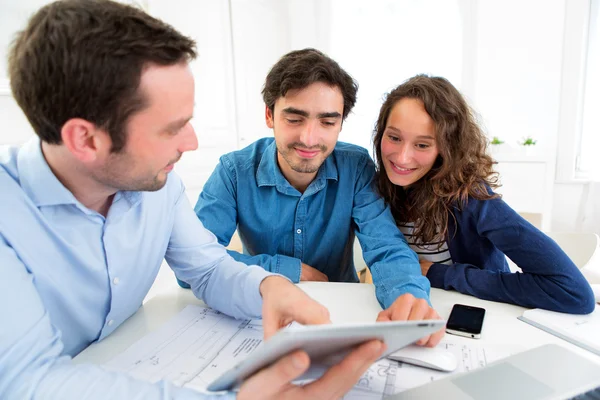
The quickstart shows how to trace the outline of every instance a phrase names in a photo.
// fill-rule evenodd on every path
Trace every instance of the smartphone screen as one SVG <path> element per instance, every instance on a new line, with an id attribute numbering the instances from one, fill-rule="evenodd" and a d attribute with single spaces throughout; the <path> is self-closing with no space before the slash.
<path id="1" fill-rule="evenodd" d="M 447 331 L 456 331 L 451 333 L 455 333 L 462 332 L 466 334 L 479 335 L 481 334 L 482 327 L 485 314 L 485 309 L 482 308 L 459 304 L 455 304 L 447 321 L 446 327 Z"/>

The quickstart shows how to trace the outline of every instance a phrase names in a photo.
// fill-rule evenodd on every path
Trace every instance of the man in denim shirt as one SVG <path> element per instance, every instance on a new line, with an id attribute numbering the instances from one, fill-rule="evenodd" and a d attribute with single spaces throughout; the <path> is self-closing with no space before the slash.
<path id="1" fill-rule="evenodd" d="M 263 91 L 267 125 L 274 130 L 274 138 L 262 138 L 244 149 L 224 155 L 204 187 L 194 210 L 206 228 L 213 232 L 221 244 L 227 245 L 237 228 L 244 247 L 244 254 L 229 250 L 234 259 L 250 265 L 259 265 L 269 271 L 282 274 L 294 281 L 323 281 L 358 282 L 353 262 L 353 244 L 356 233 L 363 250 L 363 256 L 373 275 L 378 300 L 385 310 L 379 316 L 379 320 L 396 320 L 438 318 L 437 313 L 428 304 L 429 281 L 421 275 L 418 259 L 398 229 L 387 206 L 375 191 L 372 182 L 375 172 L 374 164 L 366 150 L 357 146 L 337 141 L 343 122 L 355 104 L 357 84 L 336 62 L 317 50 L 306 49 L 286 54 L 273 66 L 266 79 Z M 436 345 L 444 333 L 440 332 L 421 340 L 420 344 Z"/>

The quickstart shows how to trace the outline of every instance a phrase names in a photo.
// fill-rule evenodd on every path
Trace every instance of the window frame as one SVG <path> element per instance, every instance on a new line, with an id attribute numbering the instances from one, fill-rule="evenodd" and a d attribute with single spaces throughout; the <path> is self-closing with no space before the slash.
<path id="1" fill-rule="evenodd" d="M 564 27 L 560 109 L 559 116 L 556 167 L 556 183 L 568 183 L 587 182 L 591 180 L 590 174 L 579 169 L 580 150 L 583 132 L 582 125 L 587 61 L 590 26 L 590 20 L 592 16 L 592 7 L 598 7 L 599 0 L 565 1 L 565 22 Z"/>
<path id="2" fill-rule="evenodd" d="M 8 79 L 4 79 L 0 78 L 0 96 L 12 96 L 12 93 L 10 89 L 10 83 Z"/>
<path id="3" fill-rule="evenodd" d="M 581 95 L 582 99 L 581 128 L 578 136 L 575 177 L 583 179 L 593 180 L 598 178 L 598 172 L 594 170 L 585 170 L 581 168 L 583 161 L 582 148 L 584 141 L 584 136 L 586 132 L 584 130 L 585 115 L 586 111 L 590 112 L 592 109 L 586 109 L 587 92 L 590 87 L 587 84 L 588 74 L 592 69 L 590 58 L 592 51 L 597 58 L 600 54 L 596 54 L 599 50 L 597 46 L 600 45 L 600 31 L 597 26 L 600 22 L 600 0 L 591 0 L 588 21 L 588 28 L 584 79 L 584 84 Z M 595 73 L 599 73 L 597 70 Z"/>

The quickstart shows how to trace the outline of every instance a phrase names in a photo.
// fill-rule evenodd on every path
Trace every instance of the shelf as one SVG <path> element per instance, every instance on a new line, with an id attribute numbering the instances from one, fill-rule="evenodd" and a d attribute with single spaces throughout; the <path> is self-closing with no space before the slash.
<path id="1" fill-rule="evenodd" d="M 537 153 L 533 154 L 527 154 L 523 152 L 510 152 L 490 153 L 492 158 L 499 163 L 548 163 L 552 161 L 548 154 L 544 154 L 541 150 Z"/>

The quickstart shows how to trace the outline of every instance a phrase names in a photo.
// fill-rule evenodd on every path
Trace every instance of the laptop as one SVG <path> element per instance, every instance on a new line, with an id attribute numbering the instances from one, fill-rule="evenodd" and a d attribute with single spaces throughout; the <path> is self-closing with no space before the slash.
<path id="1" fill-rule="evenodd" d="M 419 399 L 471 400 L 495 400 L 516 399 L 539 400 L 589 399 L 600 399 L 600 365 L 585 358 L 556 344 L 548 344 L 500 360 L 469 373 L 458 374 L 387 397 L 388 400 Z"/>

